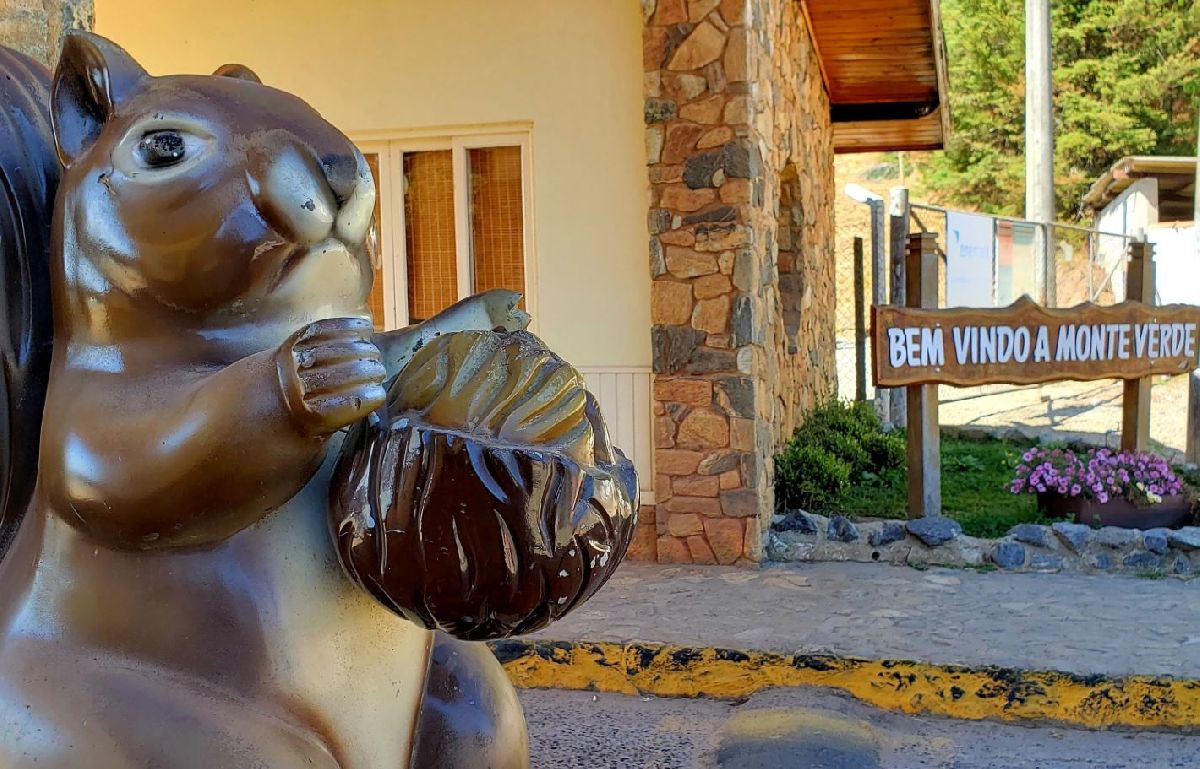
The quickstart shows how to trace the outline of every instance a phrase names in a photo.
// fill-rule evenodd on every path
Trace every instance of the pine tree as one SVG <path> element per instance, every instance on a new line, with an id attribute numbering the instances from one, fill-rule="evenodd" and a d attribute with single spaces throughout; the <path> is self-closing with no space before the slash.
<path id="1" fill-rule="evenodd" d="M 1060 218 L 1076 218 L 1081 197 L 1089 184 L 1115 161 L 1126 155 L 1194 155 L 1197 100 L 1200 96 L 1200 4 L 1193 0 L 1054 0 L 1051 5 L 1053 32 L 1056 196 Z M 941 0 L 949 63 L 952 136 L 945 152 L 928 155 L 922 169 L 926 188 L 937 198 L 948 203 L 999 214 L 1021 215 L 1024 207 L 1024 5 L 1017 0 Z"/>

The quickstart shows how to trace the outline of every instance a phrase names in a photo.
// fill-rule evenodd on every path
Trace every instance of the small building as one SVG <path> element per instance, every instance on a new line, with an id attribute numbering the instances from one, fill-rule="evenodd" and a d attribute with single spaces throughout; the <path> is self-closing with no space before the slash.
<path id="1" fill-rule="evenodd" d="M 249 65 L 267 83 L 300 95 L 359 143 L 378 179 L 382 249 L 374 304 L 379 324 L 394 328 L 426 317 L 461 297 L 485 288 L 510 287 L 524 292 L 536 333 L 584 372 L 601 402 L 615 438 L 641 470 L 645 508 L 636 554 L 665 561 L 747 563 L 760 561 L 773 507 L 772 457 L 806 410 L 835 391 L 833 155 L 838 152 L 940 148 L 947 134 L 946 81 L 936 0 L 640 0 L 351 0 L 332 4 L 325 0 L 95 0 L 96 30 L 123 45 L 153 73 L 208 72 L 229 61 Z"/>
<path id="2" fill-rule="evenodd" d="M 1200 250 L 1195 241 L 1199 231 L 1193 221 L 1197 160 L 1193 157 L 1169 157 L 1133 156 L 1120 159 L 1090 187 L 1082 202 L 1083 208 L 1094 215 L 1097 231 L 1131 236 L 1143 236 L 1154 246 L 1157 300 L 1162 304 L 1179 303 L 1200 304 Z M 1100 260 L 1110 272 L 1118 264 L 1124 252 L 1123 241 L 1101 241 Z M 1123 295 L 1124 275 L 1118 268 L 1112 276 L 1119 295 Z"/>

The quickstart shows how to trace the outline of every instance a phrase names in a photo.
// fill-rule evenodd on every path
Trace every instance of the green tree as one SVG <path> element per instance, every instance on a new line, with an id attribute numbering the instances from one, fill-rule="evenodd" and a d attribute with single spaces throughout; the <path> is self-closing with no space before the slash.
<path id="1" fill-rule="evenodd" d="M 1197 100 L 1200 95 L 1200 4 L 1193 0 L 1053 0 L 1052 7 L 1055 119 L 1055 172 L 1059 217 L 1076 218 L 1080 200 L 1088 185 L 1115 161 L 1126 155 L 1194 155 Z M 941 0 L 949 64 L 952 135 L 945 152 L 929 154 L 922 169 L 926 189 L 940 201 L 999 214 L 1022 215 L 1024 205 L 1024 5 L 1018 0 Z"/>

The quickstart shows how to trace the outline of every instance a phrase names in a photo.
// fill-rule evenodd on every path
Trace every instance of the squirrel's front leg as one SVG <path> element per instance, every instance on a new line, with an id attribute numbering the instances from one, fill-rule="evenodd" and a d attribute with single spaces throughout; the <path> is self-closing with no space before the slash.
<path id="1" fill-rule="evenodd" d="M 386 394 L 382 384 L 386 375 L 380 351 L 371 340 L 372 324 L 358 317 L 315 321 L 294 334 L 280 346 L 275 355 L 280 384 L 288 412 L 302 434 L 316 437 L 327 436 L 360 420 L 383 403 Z"/>
<path id="2" fill-rule="evenodd" d="M 50 507 L 101 544 L 120 548 L 151 549 L 211 544 L 228 538 L 286 502 L 308 482 L 323 459 L 329 436 L 366 416 L 383 402 L 385 373 L 367 321 L 351 318 L 318 321 L 302 328 L 275 349 L 251 355 L 215 371 L 195 373 L 184 381 L 148 372 L 143 381 L 131 381 L 132 372 L 106 377 L 67 366 L 53 377 L 45 418 L 49 440 L 43 440 L 41 479 Z"/>

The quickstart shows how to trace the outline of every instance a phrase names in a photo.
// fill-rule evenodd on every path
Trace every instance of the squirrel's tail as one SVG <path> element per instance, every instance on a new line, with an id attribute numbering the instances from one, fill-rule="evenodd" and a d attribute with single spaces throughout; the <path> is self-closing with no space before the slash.
<path id="1" fill-rule="evenodd" d="M 44 66 L 25 56 L 0 45 L 0 558 L 14 535 L 32 495 L 36 480 L 39 439 L 50 362 L 53 331 L 49 282 L 51 220 L 61 169 L 55 149 L 50 120 L 50 74 Z"/>

